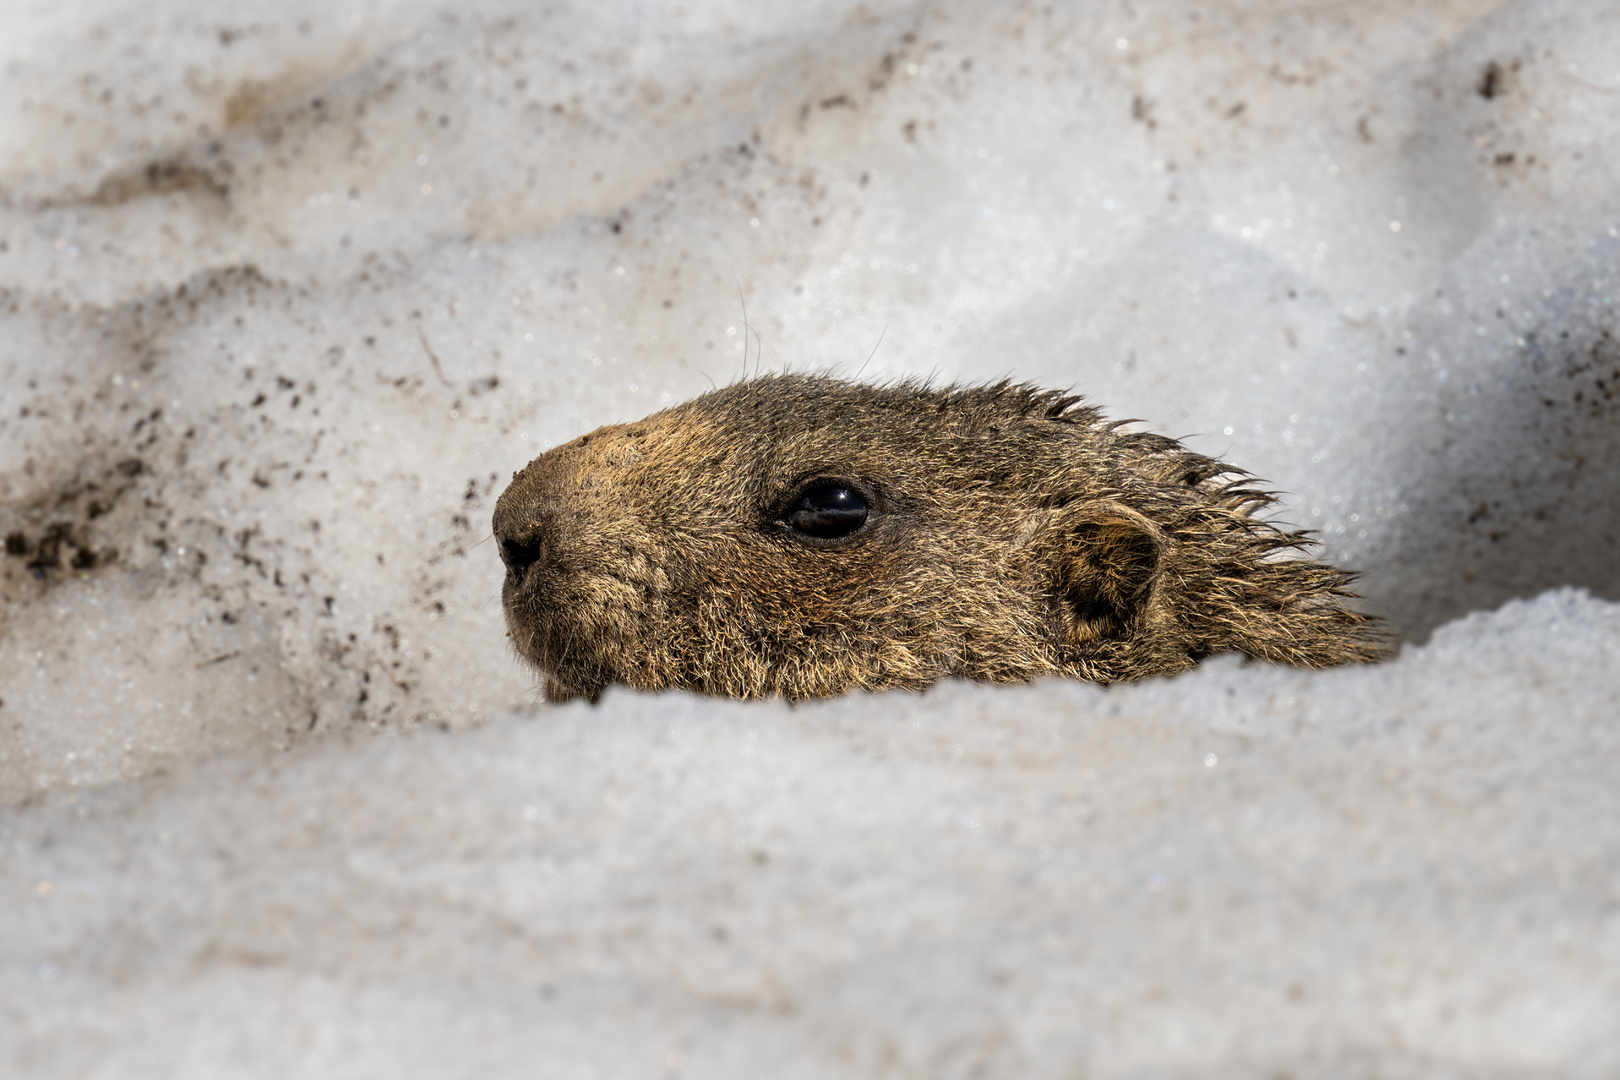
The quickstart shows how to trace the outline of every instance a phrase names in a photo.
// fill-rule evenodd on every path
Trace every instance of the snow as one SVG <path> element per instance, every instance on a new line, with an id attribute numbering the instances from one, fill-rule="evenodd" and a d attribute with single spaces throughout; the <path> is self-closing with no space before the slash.
<path id="1" fill-rule="evenodd" d="M 0 12 L 0 535 L 0 841 L 0 1065 L 19 1076 L 191 1076 L 560 1075 L 1613 1075 L 1620 1067 L 1619 609 L 1620 463 L 1620 9 L 1571 0 L 1338 5 L 1141 3 L 1121 7 L 887 3 L 597 5 L 289 0 L 263 7 L 101 0 Z M 612 693 L 597 707 L 544 708 L 503 641 L 488 517 L 505 478 L 543 448 L 758 368 L 973 381 L 1009 375 L 1064 387 L 1265 476 L 1409 644 L 1382 667 L 1308 674 L 1219 660 L 1176 680 L 1125 687 L 957 685 L 794 708 Z"/>
<path id="2" fill-rule="evenodd" d="M 1096 1075 L 1613 1075 L 1620 1062 L 1613 1008 L 1620 991 L 1620 837 L 1612 826 L 1620 689 L 1620 611 L 1569 590 L 1463 619 L 1382 669 L 1309 674 L 1217 660 L 1182 679 L 1110 690 L 1060 681 L 1003 690 L 966 686 L 794 708 L 622 694 L 452 734 L 433 730 L 221 760 L 160 785 L 123 785 L 54 798 L 8 821 L 0 857 L 11 920 L 3 986 L 8 1063 L 16 1075 L 333 1076 L 470 1075 L 713 1075 Z"/>

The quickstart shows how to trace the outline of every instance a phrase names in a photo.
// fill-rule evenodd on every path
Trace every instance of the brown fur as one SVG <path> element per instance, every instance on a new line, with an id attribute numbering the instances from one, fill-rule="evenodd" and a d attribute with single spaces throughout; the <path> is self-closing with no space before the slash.
<path id="1" fill-rule="evenodd" d="M 1008 683 L 1057 674 L 1104 683 L 1182 671 L 1212 653 L 1231 652 L 1308 667 L 1375 660 L 1383 648 L 1373 621 L 1344 605 L 1351 574 L 1297 555 L 1310 541 L 1255 517 L 1274 500 L 1240 471 L 1156 435 L 1125 431 L 1075 397 L 1022 385 L 937 389 L 911 384 L 868 387 L 812 375 L 753 378 L 632 423 L 606 427 L 549 451 L 517 473 L 494 510 L 494 530 L 508 568 L 502 596 L 510 636 L 519 653 L 544 673 L 548 699 L 594 698 L 612 682 L 647 690 L 678 688 L 736 697 L 823 697 L 855 689 L 922 688 L 948 675 Z M 835 540 L 809 538 L 786 523 L 795 497 L 815 478 L 833 478 L 865 496 L 870 515 L 857 533 Z"/>

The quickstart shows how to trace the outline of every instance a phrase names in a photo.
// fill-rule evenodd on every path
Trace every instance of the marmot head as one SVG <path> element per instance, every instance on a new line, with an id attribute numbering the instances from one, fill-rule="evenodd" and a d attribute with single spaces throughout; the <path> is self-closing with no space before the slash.
<path id="1" fill-rule="evenodd" d="M 518 472 L 497 503 L 492 524 L 506 568 L 502 605 L 517 652 L 545 673 L 547 698 L 595 697 L 612 682 L 647 690 L 678 688 L 737 697 L 821 697 L 856 689 L 921 688 L 949 675 L 1006 683 L 1057 674 L 1104 683 L 1183 670 L 1212 653 L 1230 651 L 1308 667 L 1377 659 L 1382 644 L 1371 620 L 1344 605 L 1349 574 L 1298 555 L 1310 541 L 1253 516 L 1272 502 L 1244 473 L 1156 435 L 1125 431 L 1073 396 L 1022 385 L 935 389 L 912 383 L 871 387 L 813 375 L 749 379 L 629 424 L 605 427 L 549 451 Z"/>

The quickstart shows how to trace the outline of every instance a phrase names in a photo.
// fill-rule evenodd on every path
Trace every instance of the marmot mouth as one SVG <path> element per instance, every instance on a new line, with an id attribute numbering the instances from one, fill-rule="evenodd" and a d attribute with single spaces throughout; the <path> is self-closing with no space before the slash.
<path id="1" fill-rule="evenodd" d="M 629 675 L 612 658 L 639 655 L 644 649 L 640 644 L 623 641 L 623 626 L 615 628 L 613 618 L 590 619 L 579 617 L 589 606 L 580 602 L 557 576 L 533 565 L 521 574 L 509 571 L 503 590 L 502 602 L 509 639 L 516 653 L 546 677 L 548 701 L 560 701 L 582 696 L 595 700 L 609 683 L 629 681 Z"/>
<path id="2" fill-rule="evenodd" d="M 508 637 L 519 656 L 539 671 L 545 677 L 547 700 L 558 701 L 582 696 L 595 700 L 607 685 L 623 679 L 603 657 L 590 647 L 591 637 L 581 627 L 561 625 L 555 618 L 532 618 L 520 616 L 508 605 L 507 612 Z"/>

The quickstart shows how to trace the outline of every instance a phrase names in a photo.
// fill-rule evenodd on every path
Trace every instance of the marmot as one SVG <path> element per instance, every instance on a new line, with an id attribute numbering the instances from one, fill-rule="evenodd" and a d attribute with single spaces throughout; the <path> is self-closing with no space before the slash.
<path id="1" fill-rule="evenodd" d="M 1002 683 L 1059 675 L 1104 683 L 1179 672 L 1213 653 L 1231 652 L 1308 667 L 1372 661 L 1385 650 L 1376 621 L 1346 606 L 1352 574 L 1298 555 L 1312 541 L 1254 516 L 1275 501 L 1243 472 L 1162 436 L 1126 430 L 1074 395 L 1011 383 L 938 389 L 910 382 L 875 387 L 810 374 L 744 380 L 632 423 L 605 427 L 550 450 L 519 471 L 498 501 L 492 523 L 506 571 L 502 599 L 511 641 L 543 673 L 548 700 L 593 699 L 614 682 L 645 690 L 677 688 L 742 698 L 832 696 L 854 689 L 923 688 L 949 675 Z"/>

